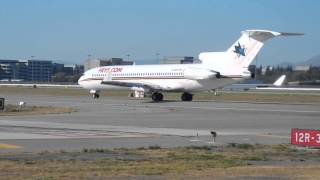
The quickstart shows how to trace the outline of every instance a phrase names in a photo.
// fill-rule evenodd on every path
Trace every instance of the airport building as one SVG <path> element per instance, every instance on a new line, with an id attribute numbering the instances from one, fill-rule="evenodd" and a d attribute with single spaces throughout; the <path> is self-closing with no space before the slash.
<path id="1" fill-rule="evenodd" d="M 28 75 L 28 71 L 27 66 L 24 61 L 14 60 L 0 60 L 0 80 L 6 80 L 10 81 L 12 80 L 21 81 L 26 80 Z"/>
<path id="2" fill-rule="evenodd" d="M 28 79 L 29 81 L 46 82 L 51 82 L 52 78 L 52 61 L 42 60 L 27 60 L 28 72 Z"/>
<path id="3" fill-rule="evenodd" d="M 84 66 L 84 70 L 86 71 L 93 68 L 102 66 L 106 66 L 123 65 L 133 65 L 133 61 L 125 61 L 121 58 L 111 58 L 107 59 L 100 58 L 96 59 L 87 59 L 85 62 Z"/>
<path id="4" fill-rule="evenodd" d="M 52 73 L 54 75 L 57 73 L 63 72 L 64 70 L 64 64 L 57 63 L 53 63 L 52 66 L 52 70 L 53 68 Z"/>
<path id="5" fill-rule="evenodd" d="M 16 67 L 18 63 L 18 61 L 2 60 L 0 60 L 0 79 L 18 79 L 17 69 Z"/>
<path id="6" fill-rule="evenodd" d="M 311 68 L 311 66 L 309 65 L 298 65 L 294 67 L 293 70 L 296 71 L 306 72 L 310 70 Z"/>
<path id="7" fill-rule="evenodd" d="M 70 65 L 64 65 L 64 67 L 63 72 L 67 75 L 82 74 L 83 74 L 84 70 L 84 66 L 82 65 L 72 64 L 68 64 Z"/>
<path id="8" fill-rule="evenodd" d="M 0 60 L 0 78 L 1 80 L 12 81 L 30 81 L 45 82 L 49 82 L 51 81 L 52 73 L 52 61 L 44 60 Z"/>
<path id="9" fill-rule="evenodd" d="M 75 64 L 71 64 L 67 65 L 58 63 L 53 63 L 53 73 L 51 74 L 55 75 L 57 73 L 64 73 L 66 75 L 72 75 L 79 74 L 83 74 L 84 70 L 84 66 L 82 65 Z"/>

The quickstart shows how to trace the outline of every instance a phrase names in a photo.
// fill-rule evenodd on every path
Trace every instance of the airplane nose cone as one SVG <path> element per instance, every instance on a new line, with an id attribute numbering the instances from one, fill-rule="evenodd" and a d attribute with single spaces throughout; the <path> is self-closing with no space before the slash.
<path id="1" fill-rule="evenodd" d="M 81 76 L 78 81 L 78 84 L 81 86 L 84 79 L 84 76 Z"/>

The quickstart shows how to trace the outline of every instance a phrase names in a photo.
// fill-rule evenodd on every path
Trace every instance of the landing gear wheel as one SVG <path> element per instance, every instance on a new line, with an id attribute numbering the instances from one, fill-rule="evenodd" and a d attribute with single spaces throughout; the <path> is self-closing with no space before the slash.
<path id="1" fill-rule="evenodd" d="M 153 93 L 151 97 L 153 101 L 157 102 L 162 101 L 163 101 L 163 94 L 161 93 L 156 93 L 158 92 L 154 93 Z"/>
<path id="2" fill-rule="evenodd" d="M 100 96 L 98 93 L 94 93 L 93 96 L 94 99 L 98 99 Z"/>
<path id="3" fill-rule="evenodd" d="M 184 101 L 192 101 L 193 97 L 193 95 L 189 93 L 183 93 L 181 97 L 181 100 Z"/>
<path id="4" fill-rule="evenodd" d="M 158 99 L 159 101 L 163 101 L 163 94 L 159 93 L 158 95 Z"/>

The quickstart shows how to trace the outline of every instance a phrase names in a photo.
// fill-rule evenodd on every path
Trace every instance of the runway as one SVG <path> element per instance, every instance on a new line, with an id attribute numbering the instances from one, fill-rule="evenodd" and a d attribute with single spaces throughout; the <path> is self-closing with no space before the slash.
<path id="1" fill-rule="evenodd" d="M 139 100 L 126 98 L 106 97 L 95 100 L 88 96 L 67 97 L 59 96 L 55 97 L 50 96 L 1 94 L 6 98 L 6 103 L 15 104 L 20 101 L 26 101 L 27 105 L 48 106 L 60 106 L 75 107 L 79 112 L 67 114 L 35 115 L 23 116 L 0 116 L 0 143 L 13 145 L 19 148 L 0 148 L 0 151 L 21 151 L 25 152 L 51 150 L 80 150 L 84 148 L 116 148 L 123 147 L 127 148 L 157 145 L 167 147 L 197 145 L 207 145 L 213 143 L 210 131 L 216 131 L 218 135 L 215 144 L 240 143 L 258 143 L 262 144 L 285 143 L 290 143 L 290 128 L 320 128 L 320 105 L 305 104 L 297 105 L 261 103 L 196 101 L 192 102 L 168 101 L 161 103 L 153 103 L 149 99 Z"/>

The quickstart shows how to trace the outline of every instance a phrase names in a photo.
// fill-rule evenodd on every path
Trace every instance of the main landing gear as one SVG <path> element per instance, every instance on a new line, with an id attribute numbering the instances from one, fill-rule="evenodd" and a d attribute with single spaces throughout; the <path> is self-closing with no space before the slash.
<path id="1" fill-rule="evenodd" d="M 193 95 L 189 93 L 184 92 L 181 97 L 181 100 L 184 101 L 192 101 L 193 97 Z"/>
<path id="2" fill-rule="evenodd" d="M 151 96 L 151 97 L 154 102 L 158 102 L 163 101 L 163 94 L 158 92 L 154 92 Z M 189 93 L 185 92 L 184 92 L 181 97 L 181 100 L 184 101 L 192 101 L 193 97 L 193 95 Z"/>
<path id="3" fill-rule="evenodd" d="M 92 96 L 94 99 L 98 99 L 100 97 L 100 93 L 99 95 L 100 91 L 98 90 L 90 90 L 90 94 L 92 94 Z"/>
<path id="4" fill-rule="evenodd" d="M 100 94 L 99 93 L 96 93 L 92 94 L 92 95 L 94 99 L 98 99 L 100 96 Z"/>
<path id="5" fill-rule="evenodd" d="M 156 93 L 153 93 L 151 97 L 153 101 L 158 102 L 163 101 L 163 94 L 158 92 L 154 92 Z"/>

